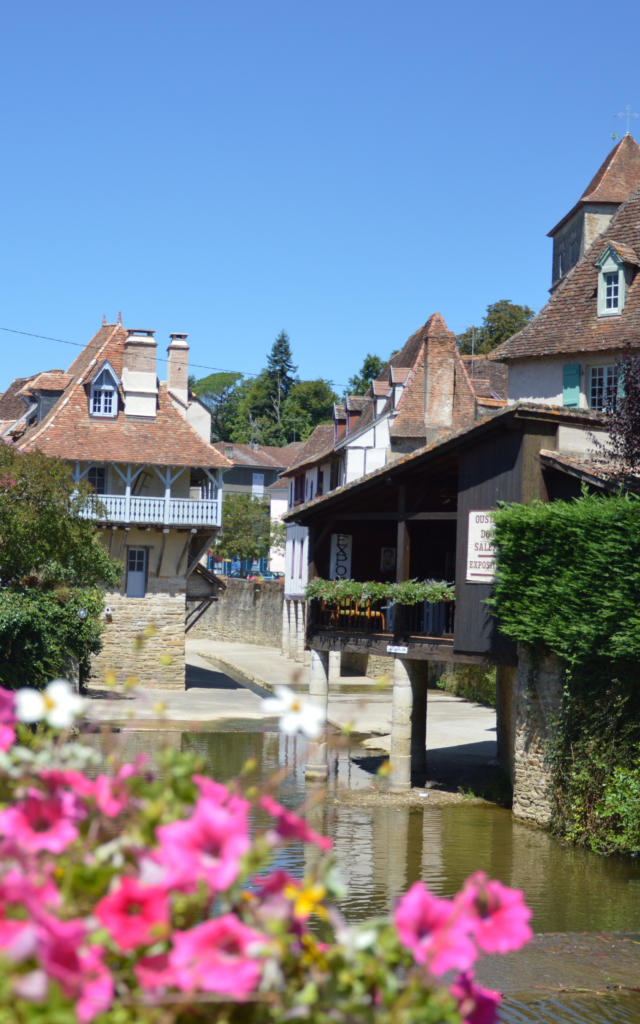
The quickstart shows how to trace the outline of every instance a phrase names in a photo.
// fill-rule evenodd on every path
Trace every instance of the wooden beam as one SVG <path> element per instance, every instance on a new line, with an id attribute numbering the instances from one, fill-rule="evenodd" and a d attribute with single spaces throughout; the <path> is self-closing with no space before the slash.
<path id="1" fill-rule="evenodd" d="M 430 512 L 406 513 L 402 514 L 398 512 L 373 512 L 351 513 L 341 514 L 336 516 L 337 521 L 387 521 L 396 522 L 401 519 L 408 521 L 447 521 L 456 520 L 458 515 L 457 511 L 449 512 L 436 512 Z"/>

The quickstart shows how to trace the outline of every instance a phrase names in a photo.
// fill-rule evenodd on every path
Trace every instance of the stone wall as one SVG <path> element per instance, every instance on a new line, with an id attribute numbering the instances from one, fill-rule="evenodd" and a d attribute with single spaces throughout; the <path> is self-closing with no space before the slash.
<path id="1" fill-rule="evenodd" d="M 117 683 L 123 683 L 129 676 L 135 676 L 143 688 L 184 689 L 185 682 L 185 592 L 147 594 L 143 599 L 128 598 L 118 593 L 111 592 L 106 595 L 105 625 L 102 650 L 92 661 L 89 685 L 97 686 L 104 685 L 107 674 L 114 673 Z"/>
<path id="2" fill-rule="evenodd" d="M 561 706 L 563 681 L 563 668 L 555 656 L 547 656 L 534 664 L 529 649 L 523 645 L 518 646 L 518 669 L 513 682 L 512 709 L 514 732 L 513 763 L 513 813 L 515 817 L 547 826 L 551 820 L 553 805 L 552 778 L 547 756 L 548 747 Z"/>
<path id="3" fill-rule="evenodd" d="M 283 591 L 280 584 L 248 581 L 237 579 L 227 579 L 226 590 L 221 592 L 217 600 L 213 601 L 189 631 L 190 638 L 196 636 L 224 641 L 236 641 L 281 648 Z M 194 602 L 187 601 L 187 610 L 192 611 Z"/>

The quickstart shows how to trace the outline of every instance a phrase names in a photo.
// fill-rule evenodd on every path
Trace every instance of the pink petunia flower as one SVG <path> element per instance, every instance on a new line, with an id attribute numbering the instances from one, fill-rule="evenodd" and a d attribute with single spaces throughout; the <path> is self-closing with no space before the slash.
<path id="1" fill-rule="evenodd" d="M 192 891 L 199 877 L 204 879 L 213 891 L 223 891 L 236 880 L 239 869 L 239 859 L 246 853 L 250 846 L 248 831 L 248 802 L 235 797 L 226 805 L 222 805 L 210 799 L 202 798 L 197 804 L 191 818 L 159 827 L 156 831 L 160 846 L 155 858 L 167 868 L 164 885 Z"/>
<path id="2" fill-rule="evenodd" d="M 465 970 L 475 961 L 477 954 L 475 946 L 469 939 L 467 926 L 452 901 L 433 896 L 421 882 L 416 882 L 399 902 L 395 910 L 394 921 L 400 940 L 412 953 L 417 963 L 426 964 L 432 974 L 439 976 L 452 969 Z"/>
<path id="3" fill-rule="evenodd" d="M 458 1009 L 462 1019 L 462 1024 L 494 1024 L 497 1020 L 497 1008 L 501 998 L 501 993 L 494 990 L 485 989 L 475 984 L 471 972 L 466 972 L 459 975 L 450 987 L 451 994 L 458 1002 Z"/>
<path id="4" fill-rule="evenodd" d="M 324 851 L 331 849 L 332 841 L 327 837 L 322 836 L 309 827 L 306 821 L 293 812 L 288 810 L 267 794 L 261 798 L 260 805 L 276 819 L 276 825 L 275 832 L 280 839 L 294 839 L 304 842 L 313 843 Z"/>
<path id="5" fill-rule="evenodd" d="M 44 796 L 36 790 L 30 790 L 24 800 L 0 812 L 0 834 L 4 835 L 9 844 L 18 848 L 22 852 L 36 853 L 44 850 L 54 853 L 60 853 L 74 841 L 78 834 L 72 819 L 76 816 L 75 800 L 69 793 L 52 796 Z"/>
<path id="6" fill-rule="evenodd" d="M 169 965 L 169 958 L 167 952 L 140 958 L 134 966 L 134 972 L 141 987 L 146 990 L 165 990 L 176 985 L 175 971 Z"/>
<path id="7" fill-rule="evenodd" d="M 169 929 L 169 909 L 166 891 L 161 887 L 150 887 L 141 885 L 137 879 L 130 876 L 122 876 L 115 890 L 97 902 L 94 913 L 122 950 L 130 950 L 143 945 L 147 945 L 166 935 Z"/>
<path id="8" fill-rule="evenodd" d="M 469 916 L 475 941 L 482 950 L 489 953 L 505 953 L 518 949 L 532 938 L 532 931 L 528 924 L 531 917 L 531 911 L 524 902 L 524 895 L 522 891 L 509 888 L 498 881 L 488 879 L 484 872 L 478 872 L 468 878 L 456 901 L 463 913 Z"/>
<path id="9" fill-rule="evenodd" d="M 237 1000 L 243 1000 L 258 984 L 261 973 L 261 964 L 255 957 L 257 950 L 265 941 L 265 937 L 242 923 L 231 913 L 198 925 L 187 931 L 176 931 L 173 935 L 173 948 L 169 956 L 169 964 L 174 969 L 177 986 L 184 991 L 198 991 L 215 992 L 229 996 Z"/>
<path id="10" fill-rule="evenodd" d="M 15 740 L 15 731 L 14 726 L 16 721 L 15 708 L 15 694 L 0 687 L 0 751 L 6 751 L 12 746 Z"/>

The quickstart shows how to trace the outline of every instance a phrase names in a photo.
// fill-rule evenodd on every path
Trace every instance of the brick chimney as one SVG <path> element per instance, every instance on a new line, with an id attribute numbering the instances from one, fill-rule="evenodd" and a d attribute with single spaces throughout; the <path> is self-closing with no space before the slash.
<path id="1" fill-rule="evenodd" d="M 447 327 L 440 313 L 434 313 L 427 322 L 424 355 L 424 403 L 425 425 L 427 432 L 427 441 L 431 441 L 432 431 L 437 434 L 442 428 L 450 428 L 452 424 L 454 382 L 455 336 Z"/>
<path id="2" fill-rule="evenodd" d="M 168 363 L 167 387 L 176 398 L 185 405 L 188 403 L 188 361 L 189 347 L 187 343 L 187 334 L 170 333 L 170 343 L 167 349 Z"/>
<path id="3" fill-rule="evenodd" d="M 156 418 L 157 405 L 156 344 L 153 330 L 130 329 L 124 347 L 122 381 L 125 404 L 125 416 L 130 417 Z"/>

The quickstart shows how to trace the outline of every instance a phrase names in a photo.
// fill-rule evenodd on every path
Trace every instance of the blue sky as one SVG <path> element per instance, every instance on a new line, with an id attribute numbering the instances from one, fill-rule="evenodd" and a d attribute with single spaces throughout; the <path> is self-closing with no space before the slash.
<path id="1" fill-rule="evenodd" d="M 126 326 L 155 329 L 161 351 L 171 330 L 189 333 L 192 369 L 199 378 L 214 369 L 258 372 L 279 330 L 287 329 L 300 376 L 330 378 L 340 391 L 370 351 L 384 357 L 437 310 L 456 333 L 482 320 L 487 304 L 505 298 L 540 309 L 550 284 L 551 244 L 545 234 L 571 207 L 611 147 L 615 111 L 640 110 L 638 67 L 639 6 L 624 0 L 611 10 L 589 2 L 490 3 L 371 2 L 187 2 L 24 3 L 3 9 L 1 80 L 4 104 L 0 327 L 85 344 L 106 317 L 113 322 L 121 309 Z M 70 364 L 77 348 L 1 330 L 0 390 L 17 376 Z M 630 128 L 640 139 L 640 118 Z"/>

